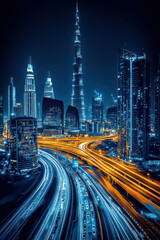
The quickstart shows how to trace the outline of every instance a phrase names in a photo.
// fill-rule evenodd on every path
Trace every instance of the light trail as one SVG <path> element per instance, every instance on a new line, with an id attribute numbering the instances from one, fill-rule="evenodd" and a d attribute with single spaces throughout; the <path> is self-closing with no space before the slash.
<path id="1" fill-rule="evenodd" d="M 2 240 L 7 239 L 7 240 L 14 236 L 18 230 L 23 224 L 26 220 L 37 208 L 41 202 L 48 190 L 51 184 L 53 179 L 51 166 L 48 164 L 42 159 L 40 159 L 40 160 L 44 167 L 44 174 L 42 179 L 40 183 L 31 195 L 27 198 L 25 202 L 23 202 L 20 206 L 13 214 L 3 225 L 0 229 L 0 239 Z M 18 229 L 17 227 L 18 225 Z"/>
<path id="2" fill-rule="evenodd" d="M 55 240 L 57 236 L 59 238 L 61 237 L 68 211 L 71 196 L 71 192 L 69 178 L 61 164 L 50 154 L 46 153 L 45 151 L 39 150 L 40 154 L 56 168 L 57 176 L 57 183 L 55 196 L 53 196 L 50 205 L 49 203 L 47 214 L 46 214 L 33 239 L 37 240 L 42 239 L 49 239 L 51 235 Z M 56 222 L 57 220 L 58 224 L 57 226 Z"/>
<path id="3" fill-rule="evenodd" d="M 67 139 L 68 141 L 61 140 L 55 141 L 49 141 L 41 139 L 39 143 L 40 145 L 57 151 L 64 152 L 75 155 L 76 156 L 83 161 L 86 161 L 88 165 L 97 167 L 99 169 L 103 172 L 107 174 L 112 180 L 120 186 L 127 192 L 141 203 L 145 205 L 151 211 L 158 216 L 160 215 L 160 208 L 159 204 L 160 200 L 160 187 L 159 182 L 149 179 L 139 172 L 139 168 L 135 167 L 135 165 L 131 163 L 124 164 L 124 161 L 103 156 L 94 151 L 90 145 L 98 142 L 104 140 L 104 139 L 96 137 L 97 138 L 83 138 L 77 139 L 77 142 L 72 139 Z M 135 212 L 134 208 L 131 206 L 128 207 L 125 202 L 121 196 L 119 191 L 119 199 L 122 205 L 127 206 L 128 211 L 130 211 L 137 220 L 140 224 L 143 218 L 139 214 Z M 146 228 L 152 229 L 154 236 L 155 227 L 153 228 L 149 221 L 145 222 L 144 225 L 146 224 Z M 112 188 L 112 194 L 116 194 L 113 186 Z"/>

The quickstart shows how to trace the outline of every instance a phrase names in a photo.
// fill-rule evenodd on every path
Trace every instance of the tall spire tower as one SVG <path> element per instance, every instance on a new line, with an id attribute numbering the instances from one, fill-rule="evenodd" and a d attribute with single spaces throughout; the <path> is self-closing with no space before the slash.
<path id="1" fill-rule="evenodd" d="M 76 14 L 75 33 L 75 39 L 74 43 L 75 47 L 75 53 L 73 67 L 73 71 L 72 88 L 71 101 L 71 105 L 77 108 L 79 113 L 79 117 L 80 127 L 81 130 L 84 130 L 84 123 L 86 119 L 85 112 L 84 96 L 83 83 L 82 61 L 81 48 L 80 31 L 79 12 L 78 5 L 78 1 L 76 1 Z"/>
<path id="2" fill-rule="evenodd" d="M 36 118 L 37 113 L 36 102 L 36 92 L 35 81 L 34 76 L 33 67 L 31 63 L 31 57 L 29 57 L 29 63 L 27 69 L 27 73 L 25 81 L 24 92 L 24 115 L 28 117 L 32 117 Z"/>

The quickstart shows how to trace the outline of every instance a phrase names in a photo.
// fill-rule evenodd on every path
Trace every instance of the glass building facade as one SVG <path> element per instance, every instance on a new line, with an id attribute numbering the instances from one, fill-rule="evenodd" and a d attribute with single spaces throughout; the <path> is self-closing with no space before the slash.
<path id="1" fill-rule="evenodd" d="M 159 65 L 156 78 L 155 79 L 155 136 L 159 138 L 160 138 L 160 58 L 159 60 Z"/>
<path id="2" fill-rule="evenodd" d="M 38 159 L 37 155 L 38 151 L 37 138 L 37 123 L 36 119 L 27 117 L 20 117 L 18 118 L 14 118 L 10 120 L 10 135 L 8 140 L 9 144 L 10 160 L 12 168 L 20 172 L 33 170 L 37 168 L 38 166 Z"/>
<path id="3" fill-rule="evenodd" d="M 22 115 L 22 104 L 20 103 L 16 103 L 15 112 L 15 116 L 17 117 L 21 117 Z"/>
<path id="4" fill-rule="evenodd" d="M 66 112 L 65 123 L 65 128 L 72 130 L 79 129 L 79 117 L 78 110 L 74 107 L 70 105 L 69 105 Z"/>
<path id="5" fill-rule="evenodd" d="M 15 117 L 15 113 L 16 101 L 16 89 L 14 85 L 13 78 L 12 76 L 10 79 L 10 84 L 8 86 L 8 119 L 12 118 L 10 117 Z"/>
<path id="6" fill-rule="evenodd" d="M 4 97 L 0 96 L 0 135 L 4 134 L 3 133 L 3 98 Z"/>
<path id="7" fill-rule="evenodd" d="M 57 133 L 59 133 L 63 130 L 64 122 L 64 110 L 63 101 L 50 98 L 48 98 L 44 97 L 43 100 L 42 112 L 42 116 L 43 132 L 50 132 L 48 131 L 43 131 L 46 130 L 57 130 Z"/>
<path id="8" fill-rule="evenodd" d="M 107 110 L 107 114 L 106 119 L 107 117 L 108 126 L 109 128 L 114 129 L 116 130 L 117 128 L 117 107 L 115 106 L 111 106 L 113 107 L 109 107 Z"/>
<path id="9" fill-rule="evenodd" d="M 118 157 L 128 160 L 134 159 L 135 160 L 145 160 L 148 155 L 148 150 L 149 116 L 149 89 L 150 71 L 150 67 L 149 63 L 146 59 L 145 53 L 138 55 L 127 50 L 123 49 L 120 53 L 118 61 L 118 94 L 117 125 L 119 137 L 118 146 Z"/>
<path id="10" fill-rule="evenodd" d="M 101 94 L 96 91 L 94 91 L 94 95 L 95 95 L 93 99 L 92 100 L 92 121 L 96 122 L 97 121 L 102 122 L 103 120 L 103 105 L 102 98 L 102 94 Z"/>

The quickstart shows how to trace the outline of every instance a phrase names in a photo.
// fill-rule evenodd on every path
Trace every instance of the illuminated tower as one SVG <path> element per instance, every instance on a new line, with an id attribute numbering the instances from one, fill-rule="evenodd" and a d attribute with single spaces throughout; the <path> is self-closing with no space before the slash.
<path id="1" fill-rule="evenodd" d="M 156 137 L 160 138 L 160 55 L 159 58 L 159 64 L 157 72 L 157 75 L 155 79 L 155 133 Z"/>
<path id="2" fill-rule="evenodd" d="M 118 61 L 118 95 L 117 124 L 117 128 L 119 136 L 118 147 L 118 157 L 129 160 L 146 160 L 148 154 L 149 124 L 149 93 L 150 71 L 150 65 L 146 58 L 144 51 L 140 56 L 125 49 L 123 49 L 120 53 Z"/>
<path id="3" fill-rule="evenodd" d="M 102 98 L 102 94 L 101 94 L 96 91 L 94 91 L 94 95 L 95 95 L 93 99 L 92 100 L 92 120 L 94 121 L 98 121 L 102 122 L 103 120 L 103 105 Z"/>
<path id="4" fill-rule="evenodd" d="M 14 112 L 16 105 L 16 89 L 13 82 L 13 77 L 11 77 L 10 80 L 10 84 L 8 86 L 8 119 L 9 119 L 15 115 L 15 110 Z"/>
<path id="5" fill-rule="evenodd" d="M 32 117 L 36 118 L 36 93 L 35 82 L 33 70 L 33 67 L 31 63 L 31 57 L 29 57 L 29 63 L 27 69 L 27 73 L 25 81 L 24 92 L 24 115 L 27 117 Z"/>
<path id="6" fill-rule="evenodd" d="M 82 62 L 81 47 L 80 32 L 79 13 L 78 6 L 78 2 L 76 2 L 76 15 L 75 34 L 75 42 L 74 40 L 75 48 L 75 53 L 73 67 L 73 71 L 72 88 L 71 101 L 71 105 L 77 108 L 79 113 L 79 117 L 80 127 L 81 130 L 84 130 L 84 123 L 86 119 L 85 112 L 84 96 L 83 85 L 83 81 Z"/>
<path id="7" fill-rule="evenodd" d="M 53 98 L 54 100 L 55 96 L 54 98 L 54 93 L 53 89 L 52 82 L 50 75 L 50 72 L 48 72 L 48 75 L 46 83 L 45 81 L 44 93 L 44 97 Z"/>
<path id="8" fill-rule="evenodd" d="M 2 135 L 3 131 L 3 98 L 4 97 L 0 96 L 0 135 Z"/>

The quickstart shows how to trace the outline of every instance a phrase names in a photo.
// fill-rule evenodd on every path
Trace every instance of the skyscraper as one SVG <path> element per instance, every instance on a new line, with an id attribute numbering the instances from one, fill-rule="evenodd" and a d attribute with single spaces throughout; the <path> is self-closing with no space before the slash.
<path id="1" fill-rule="evenodd" d="M 37 107 L 37 128 L 38 130 L 42 128 L 42 109 L 41 104 L 42 103 L 38 102 Z"/>
<path id="2" fill-rule="evenodd" d="M 156 78 L 155 79 L 155 136 L 159 138 L 160 138 L 160 55 L 159 57 L 159 64 Z"/>
<path id="3" fill-rule="evenodd" d="M 38 120 L 42 119 L 42 115 L 41 106 L 40 102 L 38 102 L 37 107 L 37 118 Z"/>
<path id="4" fill-rule="evenodd" d="M 45 97 L 43 98 L 42 115 L 43 133 L 46 135 L 61 134 L 63 129 L 64 121 L 64 110 L 63 101 Z"/>
<path id="5" fill-rule="evenodd" d="M 102 98 L 102 94 L 101 94 L 96 91 L 94 91 L 94 95 L 95 95 L 93 99 L 92 100 L 92 119 L 94 122 L 97 121 L 102 122 L 103 120 L 103 107 Z"/>
<path id="6" fill-rule="evenodd" d="M 129 160 L 131 159 L 136 160 L 145 160 L 148 154 L 148 142 L 149 120 L 149 87 L 150 69 L 149 62 L 147 62 L 145 53 L 143 52 L 140 56 L 127 50 L 121 50 L 118 62 L 118 92 L 117 127 L 119 136 L 118 149 L 118 156 L 124 159 Z"/>
<path id="7" fill-rule="evenodd" d="M 107 110 L 107 116 L 106 116 L 108 124 L 108 127 L 115 130 L 117 129 L 117 107 L 113 106 L 111 108 L 110 106 Z"/>
<path id="8" fill-rule="evenodd" d="M 15 116 L 18 117 L 22 116 L 22 104 L 20 103 L 16 103 L 15 112 Z"/>
<path id="9" fill-rule="evenodd" d="M 85 126 L 84 123 L 86 119 L 85 112 L 84 96 L 83 85 L 83 81 L 82 62 L 81 47 L 80 30 L 79 13 L 78 6 L 78 2 L 76 2 L 76 15 L 75 34 L 75 42 L 74 40 L 75 48 L 75 53 L 73 67 L 73 71 L 72 88 L 71 101 L 71 105 L 77 108 L 79 113 L 80 128 L 81 130 L 85 130 Z"/>
<path id="10" fill-rule="evenodd" d="M 16 99 L 16 89 L 13 82 L 13 77 L 11 77 L 10 80 L 10 84 L 8 86 L 8 119 L 9 119 L 15 115 Z"/>
<path id="11" fill-rule="evenodd" d="M 3 131 L 3 98 L 4 97 L 0 96 L 0 135 L 2 135 Z"/>
<path id="12" fill-rule="evenodd" d="M 11 155 L 11 159 L 10 159 L 12 167 L 17 171 L 28 171 L 36 169 L 38 166 L 38 159 L 37 155 L 38 151 L 37 136 L 37 123 L 36 119 L 27 117 L 20 117 L 18 118 L 12 118 L 10 122 L 10 129 L 9 146 L 9 150 Z"/>
<path id="13" fill-rule="evenodd" d="M 24 115 L 28 117 L 32 117 L 36 118 L 37 113 L 36 104 L 36 91 L 34 75 L 33 71 L 33 67 L 31 63 L 31 57 L 29 57 L 29 63 L 27 69 L 27 73 L 25 81 L 24 92 Z"/>
<path id="14" fill-rule="evenodd" d="M 69 105 L 66 112 L 65 123 L 65 128 L 67 128 L 71 130 L 79 129 L 79 117 L 78 110 L 74 107 L 70 105 Z"/>
<path id="15" fill-rule="evenodd" d="M 50 72 L 48 72 L 48 75 L 46 83 L 45 81 L 44 93 L 44 97 L 53 98 L 54 100 L 55 96 L 54 98 L 54 93 L 53 89 L 52 82 L 50 75 Z"/>

